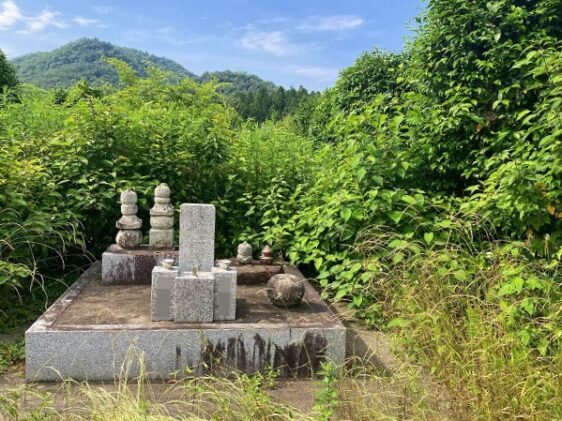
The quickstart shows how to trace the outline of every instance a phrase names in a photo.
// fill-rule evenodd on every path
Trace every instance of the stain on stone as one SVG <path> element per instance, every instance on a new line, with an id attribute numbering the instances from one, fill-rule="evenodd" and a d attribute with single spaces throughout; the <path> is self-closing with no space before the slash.
<path id="1" fill-rule="evenodd" d="M 264 371 L 270 368 L 271 362 L 271 341 L 265 341 L 258 333 L 254 337 L 253 363 L 253 366 L 259 371 Z M 256 348 L 257 350 L 257 356 L 256 353 Z"/>
<path id="2" fill-rule="evenodd" d="M 237 358 L 237 362 L 236 366 L 239 370 L 244 371 L 246 371 L 247 362 L 246 357 L 246 351 L 244 342 L 241 336 L 239 336 L 237 340 L 238 346 Z"/>
<path id="3" fill-rule="evenodd" d="M 182 368 L 181 359 L 181 348 L 180 346 L 176 346 L 176 361 L 175 365 L 176 367 L 176 371 L 178 371 Z"/>
<path id="4" fill-rule="evenodd" d="M 229 337 L 227 343 L 227 360 L 228 364 L 232 366 L 236 366 L 236 338 L 232 337 Z"/>
<path id="5" fill-rule="evenodd" d="M 274 362 L 274 368 L 280 371 L 281 376 L 302 377 L 308 377 L 319 370 L 321 363 L 326 360 L 325 353 L 327 342 L 326 338 L 321 335 L 307 331 L 302 341 L 291 343 L 284 347 L 275 347 Z"/>
<path id="6" fill-rule="evenodd" d="M 224 344 L 220 340 L 216 344 L 210 343 L 212 342 L 207 342 L 202 350 L 203 369 L 205 373 L 212 373 L 218 370 L 221 366 L 223 356 L 225 352 L 225 348 Z"/>

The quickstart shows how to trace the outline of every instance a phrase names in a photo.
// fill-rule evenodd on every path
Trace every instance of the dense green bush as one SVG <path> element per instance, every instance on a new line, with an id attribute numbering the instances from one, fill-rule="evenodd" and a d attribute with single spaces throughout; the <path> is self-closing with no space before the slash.
<path id="1" fill-rule="evenodd" d="M 0 52 L 0 89 L 8 88 L 12 88 L 16 86 L 18 82 L 15 69 L 12 64 L 8 62 L 4 53 L 1 49 Z"/>
<path id="2" fill-rule="evenodd" d="M 2 210 L 0 233 L 5 240 L 0 243 L 0 286 L 2 299 L 12 300 L 8 291 L 25 291 L 33 281 L 60 271 L 68 254 L 83 253 L 82 246 L 97 256 L 111 242 L 115 234 L 114 222 L 119 218 L 118 196 L 121 190 L 131 186 L 138 192 L 140 215 L 147 225 L 154 187 L 161 182 L 167 182 L 172 190 L 174 203 L 205 202 L 217 204 L 218 213 L 218 245 L 220 253 L 231 254 L 239 237 L 253 239 L 261 228 L 263 215 L 270 215 L 272 224 L 280 221 L 284 199 L 300 189 L 296 187 L 309 182 L 315 164 L 313 143 L 295 133 L 290 124 L 267 124 L 262 127 L 243 123 L 212 82 L 201 84 L 189 79 L 171 83 L 170 75 L 150 66 L 148 78 L 138 78 L 133 69 L 123 62 L 110 60 L 121 76 L 121 89 L 116 89 L 108 85 L 94 88 L 81 81 L 62 95 L 60 91 L 47 92 L 27 87 L 22 90 L 21 101 L 8 103 L 0 112 L 0 206 Z M 54 264 L 57 256 L 61 264 Z"/>

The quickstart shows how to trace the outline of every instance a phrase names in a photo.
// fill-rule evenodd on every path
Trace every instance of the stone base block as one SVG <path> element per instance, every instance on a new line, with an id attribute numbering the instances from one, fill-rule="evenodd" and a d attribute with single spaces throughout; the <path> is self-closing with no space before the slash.
<path id="1" fill-rule="evenodd" d="M 172 299 L 173 305 L 174 322 L 201 323 L 213 321 L 214 309 L 214 284 L 215 282 L 213 274 L 209 272 L 199 272 L 197 275 L 183 274 L 175 279 Z"/>
<path id="2" fill-rule="evenodd" d="M 149 234 L 149 246 L 155 249 L 170 249 L 170 246 L 173 245 L 174 237 L 174 229 L 159 229 L 151 228 Z"/>
<path id="3" fill-rule="evenodd" d="M 121 285 L 130 284 L 151 284 L 152 276 L 151 277 L 152 270 L 161 258 L 170 257 L 178 258 L 178 250 L 168 249 L 153 249 L 147 246 L 141 246 L 137 249 L 128 250 L 114 244 L 109 247 L 102 255 L 102 284 L 109 285 L 117 284 Z"/>
<path id="4" fill-rule="evenodd" d="M 222 269 L 215 266 L 212 271 L 215 278 L 214 301 L 214 321 L 236 320 L 236 294 L 237 274 L 235 269 Z"/>
<path id="5" fill-rule="evenodd" d="M 177 267 L 170 269 L 166 269 L 160 266 L 155 266 L 152 272 L 151 303 L 151 319 L 154 321 L 166 321 L 173 320 L 174 316 L 172 302 L 173 290 L 178 271 Z"/>
<path id="6" fill-rule="evenodd" d="M 28 330 L 25 335 L 26 381 L 61 381 L 65 379 L 100 381 L 135 378 L 143 372 L 148 378 L 156 380 L 182 377 L 188 368 L 195 374 L 227 375 L 233 371 L 252 373 L 276 369 L 282 377 L 293 376 L 305 377 L 318 370 L 322 361 L 331 361 L 338 365 L 343 364 L 345 359 L 346 329 L 309 283 L 305 280 L 305 298 L 297 309 L 282 309 L 271 305 L 262 286 L 238 285 L 237 319 L 233 321 L 206 323 L 176 323 L 169 321 L 151 321 L 150 299 L 151 285 L 101 285 L 101 265 L 95 262 Z M 284 272 L 299 274 L 296 268 L 284 265 Z"/>

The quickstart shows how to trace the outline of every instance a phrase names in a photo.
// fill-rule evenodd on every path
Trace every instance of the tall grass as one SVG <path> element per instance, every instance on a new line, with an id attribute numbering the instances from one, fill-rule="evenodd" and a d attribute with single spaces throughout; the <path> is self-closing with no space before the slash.
<path id="1" fill-rule="evenodd" d="M 377 261 L 378 272 L 372 278 L 365 292 L 377 297 L 377 309 L 398 341 L 402 356 L 425 367 L 439 378 L 449 389 L 457 412 L 466 414 L 469 419 L 562 419 L 562 358 L 560 344 L 562 329 L 561 266 L 559 261 L 529 258 L 524 244 L 475 241 L 476 229 L 455 224 L 456 230 L 447 241 L 411 254 L 397 264 L 392 264 L 392 249 L 387 261 Z M 359 247 L 367 264 L 392 240 L 392 235 L 378 227 L 365 232 Z"/>
<path id="2" fill-rule="evenodd" d="M 249 375 L 232 373 L 229 377 L 188 377 L 163 383 L 147 381 L 146 373 L 131 381 L 125 380 L 126 366 L 121 378 L 114 383 L 107 384 L 67 381 L 58 386 L 45 386 L 23 385 L 0 393 L 0 419 L 13 420 L 89 421 L 176 420 L 395 420 L 458 419 L 443 403 L 437 392 L 427 386 L 419 371 L 412 366 L 400 367 L 392 377 L 381 375 L 365 361 L 356 361 L 347 368 L 326 364 L 317 378 L 308 380 L 279 380 L 273 371 L 262 374 Z"/>

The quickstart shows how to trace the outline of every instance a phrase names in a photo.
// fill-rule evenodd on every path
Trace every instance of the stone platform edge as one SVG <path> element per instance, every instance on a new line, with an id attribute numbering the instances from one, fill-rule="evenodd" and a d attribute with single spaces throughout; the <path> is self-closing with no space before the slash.
<path id="1" fill-rule="evenodd" d="M 136 361 L 128 361 L 132 355 L 138 356 L 139 348 L 144 355 L 145 369 L 150 379 L 164 379 L 188 366 L 197 374 L 205 374 L 213 370 L 213 363 L 223 358 L 236 369 L 250 374 L 276 365 L 282 368 L 281 376 L 309 375 L 319 369 L 320 358 L 339 364 L 344 363 L 346 328 L 323 300 L 322 302 L 333 317 L 326 325 L 289 323 L 212 323 L 189 326 L 179 324 L 178 328 L 160 329 L 144 325 L 125 324 L 119 325 L 64 325 L 54 326 L 58 318 L 79 295 L 86 286 L 100 276 L 101 262 L 96 262 L 26 331 L 26 381 L 59 381 L 66 379 L 102 381 L 113 380 L 124 375 L 128 378 L 135 378 L 141 371 Z M 286 264 L 284 270 L 304 278 L 297 268 Z M 305 284 L 320 298 L 306 279 Z"/>

